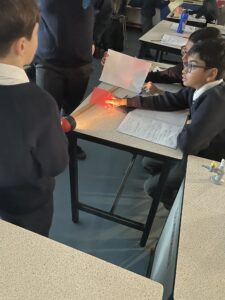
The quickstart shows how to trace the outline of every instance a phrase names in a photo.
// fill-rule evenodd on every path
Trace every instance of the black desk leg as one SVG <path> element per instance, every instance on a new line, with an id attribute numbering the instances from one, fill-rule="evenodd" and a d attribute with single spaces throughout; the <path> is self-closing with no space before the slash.
<path id="1" fill-rule="evenodd" d="M 69 164 L 70 184 L 71 201 L 72 217 L 73 222 L 75 223 L 79 221 L 79 217 L 78 200 L 78 171 L 77 154 L 76 156 L 77 148 L 77 138 L 75 134 L 76 133 L 71 132 L 66 136 L 68 136 L 69 144 L 69 153 L 70 159 Z"/>
<path id="2" fill-rule="evenodd" d="M 147 46 L 145 42 L 141 42 L 140 50 L 139 51 L 138 58 L 142 59 L 143 58 L 145 57 L 146 51 L 148 47 Z"/>
<path id="3" fill-rule="evenodd" d="M 153 224 L 158 207 L 159 204 L 162 198 L 163 193 L 165 188 L 165 184 L 167 180 L 170 169 L 171 163 L 171 161 L 169 160 L 164 163 L 163 168 L 161 174 L 159 178 L 159 181 L 157 185 L 157 189 L 153 199 L 145 225 L 143 233 L 141 239 L 140 244 L 141 248 L 145 246 L 150 232 Z"/>

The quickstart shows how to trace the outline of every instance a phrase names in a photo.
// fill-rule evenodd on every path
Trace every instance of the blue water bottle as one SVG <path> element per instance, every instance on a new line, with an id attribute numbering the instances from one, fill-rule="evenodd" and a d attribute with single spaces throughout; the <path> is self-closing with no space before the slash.
<path id="1" fill-rule="evenodd" d="M 178 26 L 177 31 L 179 33 L 183 33 L 184 31 L 185 24 L 187 23 L 188 17 L 189 15 L 187 10 L 184 10 L 181 15 L 180 21 Z"/>

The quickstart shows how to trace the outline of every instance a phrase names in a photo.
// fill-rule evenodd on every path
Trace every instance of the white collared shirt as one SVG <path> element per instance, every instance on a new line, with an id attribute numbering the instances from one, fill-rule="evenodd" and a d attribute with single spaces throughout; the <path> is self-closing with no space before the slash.
<path id="1" fill-rule="evenodd" d="M 207 83 L 200 88 L 194 92 L 193 97 L 193 104 L 196 100 L 196 99 L 200 97 L 203 93 L 209 89 L 210 89 L 222 83 L 223 81 L 223 79 L 219 79 L 221 80 L 217 80 L 212 82 Z"/>
<path id="2" fill-rule="evenodd" d="M 29 82 L 29 79 L 23 69 L 13 65 L 5 64 L 0 63 L 0 85 L 15 85 Z"/>

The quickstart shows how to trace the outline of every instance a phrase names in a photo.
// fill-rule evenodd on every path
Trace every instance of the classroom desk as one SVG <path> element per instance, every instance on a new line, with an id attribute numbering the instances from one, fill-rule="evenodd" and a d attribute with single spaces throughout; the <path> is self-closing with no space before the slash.
<path id="1" fill-rule="evenodd" d="M 214 27 L 220 30 L 220 31 L 224 38 L 225 34 L 225 26 L 223 25 L 212 24 L 208 23 L 207 26 L 208 27 Z"/>
<path id="2" fill-rule="evenodd" d="M 182 2 L 185 4 L 190 4 L 194 5 L 199 6 L 203 5 L 203 0 L 186 0 Z"/>
<path id="3" fill-rule="evenodd" d="M 194 26 L 201 28 L 205 27 L 206 25 L 206 19 L 204 17 L 198 18 L 194 17 L 193 15 L 189 15 L 187 23 L 187 25 Z M 179 23 L 180 19 L 180 16 L 174 16 L 174 14 L 172 11 L 166 18 L 166 20 L 173 22 Z"/>
<path id="4" fill-rule="evenodd" d="M 162 44 L 161 39 L 162 38 L 164 34 L 186 38 L 189 39 L 187 38 L 191 35 L 188 33 L 178 33 L 174 30 L 170 28 L 174 22 L 166 21 L 168 20 L 163 20 L 142 36 L 140 37 L 141 45 L 138 57 L 143 58 L 147 48 L 149 47 L 157 50 L 157 52 L 155 58 L 156 61 L 161 60 L 161 53 L 164 51 L 180 55 L 180 53 L 181 47 L 177 45 L 166 44 Z"/>
<path id="5" fill-rule="evenodd" d="M 182 155 L 181 151 L 177 149 L 173 149 L 153 143 L 118 132 L 117 128 L 125 116 L 125 113 L 120 109 L 115 109 L 106 110 L 106 109 L 96 105 L 92 105 L 86 109 L 89 102 L 89 96 L 72 114 L 77 122 L 77 126 L 75 130 L 68 135 L 69 141 L 70 163 L 70 184 L 71 194 L 72 216 L 73 221 L 76 222 L 79 220 L 79 210 L 81 210 L 127 226 L 143 232 L 140 243 L 141 246 L 145 246 L 150 232 L 159 203 L 163 193 L 164 182 L 167 178 L 171 162 L 175 159 L 181 159 Z M 79 138 L 100 144 L 108 146 L 129 152 L 135 155 L 139 154 L 145 156 L 149 156 L 161 159 L 165 162 L 162 174 L 159 179 L 158 188 L 154 198 L 145 224 L 116 215 L 113 208 L 108 212 L 92 207 L 78 201 L 78 171 L 76 155 L 75 151 L 77 143 L 77 138 Z M 116 90 L 114 94 L 120 97 L 124 97 L 126 95 L 131 96 L 135 95 L 129 91 L 123 90 L 123 94 L 118 95 Z M 109 90 L 114 87 L 106 84 L 101 84 L 100 87 Z"/>
<path id="6" fill-rule="evenodd" d="M 225 184 L 220 185 L 216 185 L 211 182 L 209 178 L 211 174 L 207 169 L 202 167 L 202 165 L 209 165 L 210 161 L 199 157 L 189 156 L 188 158 L 186 178 L 183 205 L 181 221 L 177 266 L 175 282 L 174 299 L 224 299 L 225 295 L 225 236 L 224 232 L 225 228 Z"/>
<path id="7" fill-rule="evenodd" d="M 37 300 L 74 299 L 103 299 L 150 299 L 157 300 L 162 299 L 163 287 L 158 283 L 87 254 L 54 241 L 6 222 L 0 220 L 0 281 L 1 299 L 7 300 L 18 299 L 16 300 L 33 299 Z"/>

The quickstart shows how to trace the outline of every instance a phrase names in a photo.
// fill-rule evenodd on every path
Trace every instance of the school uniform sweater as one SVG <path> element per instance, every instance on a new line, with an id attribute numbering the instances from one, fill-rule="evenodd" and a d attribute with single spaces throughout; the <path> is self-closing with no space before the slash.
<path id="1" fill-rule="evenodd" d="M 83 0 L 40 0 L 38 1 L 41 12 L 41 18 L 39 32 L 38 47 L 35 59 L 35 62 L 40 63 L 46 62 L 65 67 L 81 67 L 81 66 L 92 63 L 92 55 L 91 51 L 93 42 L 94 19 L 97 12 L 101 10 L 101 14 L 96 24 L 94 35 L 94 39 L 99 40 L 101 35 L 105 30 L 105 26 L 111 14 L 111 0 L 90 0 L 90 5 L 86 7 L 83 6 Z"/>
<path id="2" fill-rule="evenodd" d="M 166 70 L 153 72 L 154 71 L 149 72 L 145 80 L 145 82 L 151 81 L 154 83 L 183 83 L 182 80 L 182 76 L 183 64 L 181 63 L 167 69 Z"/>
<path id="3" fill-rule="evenodd" d="M 67 140 L 60 124 L 58 109 L 54 100 L 50 95 L 43 91 L 34 84 L 30 82 L 26 83 L 11 85 L 0 85 L 0 136 L 1 140 L 0 153 L 0 209 L 13 214 L 23 214 L 33 211 L 52 199 L 52 195 L 54 187 L 54 177 L 64 170 L 68 162 L 68 151 Z"/>
<path id="4" fill-rule="evenodd" d="M 225 84 L 224 82 L 204 92 L 193 102 L 193 95 L 195 90 L 191 88 L 183 88 L 177 93 L 172 93 L 166 92 L 164 96 L 141 97 L 137 96 L 128 100 L 127 107 L 132 107 L 148 109 L 160 111 L 175 111 L 179 110 L 190 109 L 190 113 L 191 125 L 185 125 L 177 140 L 179 148 L 186 154 L 198 155 L 202 157 L 219 161 L 223 158 L 225 158 L 225 124 L 224 120 L 225 112 Z"/>

